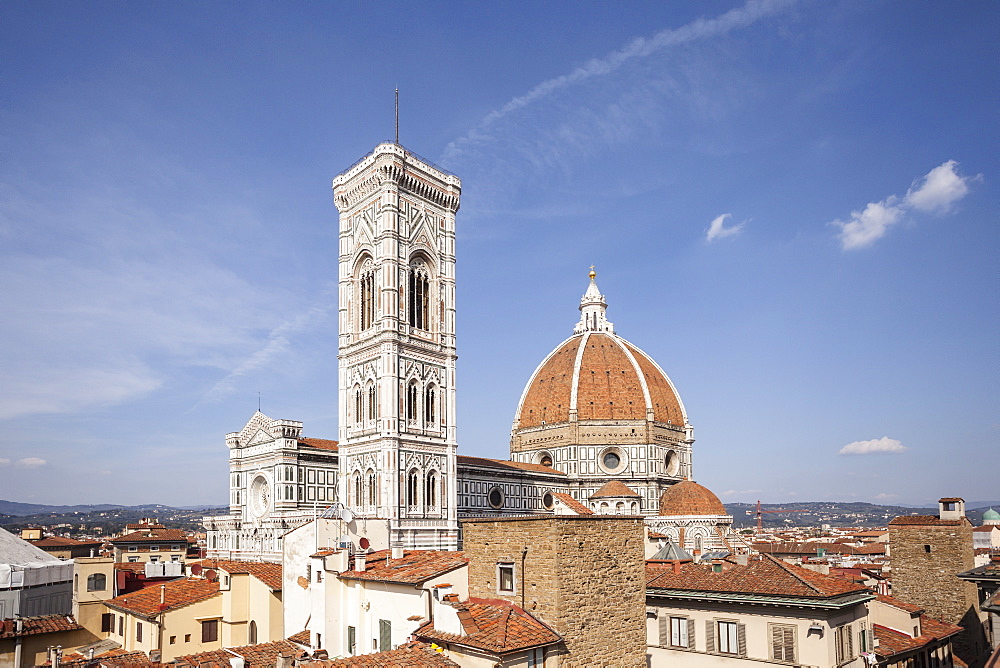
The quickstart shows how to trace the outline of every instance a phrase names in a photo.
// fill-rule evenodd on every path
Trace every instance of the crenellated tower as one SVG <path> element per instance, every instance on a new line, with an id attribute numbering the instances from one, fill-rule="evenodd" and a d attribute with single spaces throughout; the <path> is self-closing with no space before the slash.
<path id="1" fill-rule="evenodd" d="M 392 540 L 410 548 L 456 549 L 458 542 L 456 482 L 457 456 L 455 394 L 455 226 L 461 191 L 460 179 L 422 159 L 395 143 L 384 143 L 333 180 L 334 201 L 339 211 L 339 349 L 340 497 L 358 516 L 390 519 Z"/>

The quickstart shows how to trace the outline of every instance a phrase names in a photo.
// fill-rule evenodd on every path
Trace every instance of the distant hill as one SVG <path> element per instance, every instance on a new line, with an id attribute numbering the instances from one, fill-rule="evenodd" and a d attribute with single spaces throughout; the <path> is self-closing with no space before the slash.
<path id="1" fill-rule="evenodd" d="M 125 507 L 120 505 L 106 504 L 57 505 L 24 503 L 4 500 L 0 500 L 0 515 L 23 516 L 50 513 L 66 514 L 71 513 L 83 513 L 116 509 Z"/>
<path id="2" fill-rule="evenodd" d="M 895 517 L 906 515 L 937 515 L 939 507 L 916 507 L 893 505 L 883 505 L 860 502 L 795 502 L 786 504 L 761 504 L 762 511 L 805 511 L 801 512 L 767 512 L 762 515 L 762 525 L 767 528 L 790 527 L 816 527 L 827 524 L 833 527 L 855 526 L 862 527 L 876 527 L 885 526 Z M 729 503 L 724 506 L 734 518 L 734 526 L 740 528 L 756 526 L 756 504 L 744 503 Z M 967 505 L 966 514 L 972 523 L 977 526 L 982 523 L 982 514 L 989 506 L 973 508 Z"/>

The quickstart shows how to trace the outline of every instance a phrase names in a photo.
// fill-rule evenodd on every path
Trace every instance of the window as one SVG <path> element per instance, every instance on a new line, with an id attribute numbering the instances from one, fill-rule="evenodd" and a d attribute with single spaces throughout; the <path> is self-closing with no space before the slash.
<path id="1" fill-rule="evenodd" d="M 181 559 L 181 555 L 180 555 L 174 554 L 176 555 L 171 555 L 171 561 L 174 562 L 179 562 Z"/>
<path id="2" fill-rule="evenodd" d="M 185 634 L 184 638 L 184 642 L 188 644 L 191 640 L 191 634 Z"/>
<path id="3" fill-rule="evenodd" d="M 367 390 L 368 400 L 368 421 L 374 421 L 377 417 L 377 409 L 376 392 L 374 384 L 370 383 Z"/>
<path id="4" fill-rule="evenodd" d="M 683 617 L 670 617 L 670 645 L 674 647 L 681 647 L 686 648 L 690 647 L 690 639 L 692 635 L 689 625 L 693 624 L 693 620 Z"/>
<path id="5" fill-rule="evenodd" d="M 353 500 L 356 506 L 361 506 L 363 499 L 361 473 L 356 471 L 353 475 L 354 477 L 354 498 Z"/>
<path id="6" fill-rule="evenodd" d="M 255 621 L 251 619 L 249 626 L 248 636 L 249 644 L 252 645 L 257 644 L 257 626 Z"/>
<path id="7" fill-rule="evenodd" d="M 356 386 L 355 389 L 355 411 L 354 409 L 355 424 L 359 426 L 362 424 L 363 418 L 363 395 L 360 386 Z"/>
<path id="8" fill-rule="evenodd" d="M 347 626 L 347 653 L 350 655 L 354 655 L 356 650 L 356 628 L 353 626 Z"/>
<path id="9" fill-rule="evenodd" d="M 118 620 L 118 630 L 117 635 L 124 637 L 124 617 L 119 615 Z"/>
<path id="10" fill-rule="evenodd" d="M 551 467 L 553 466 L 553 460 L 550 454 L 544 454 L 541 458 L 539 462 L 542 466 Z"/>
<path id="11" fill-rule="evenodd" d="M 854 658 L 852 630 L 850 623 L 834 629 L 835 633 L 835 647 L 836 663 L 839 665 L 847 662 Z"/>
<path id="12" fill-rule="evenodd" d="M 428 314 L 429 292 L 429 283 L 426 269 L 421 262 L 410 267 L 408 286 L 408 314 L 409 325 L 417 329 L 425 330 L 429 328 Z"/>
<path id="13" fill-rule="evenodd" d="M 172 545 L 170 549 L 172 550 L 170 551 L 179 551 L 182 549 L 181 545 Z"/>
<path id="14" fill-rule="evenodd" d="M 159 551 L 159 546 L 157 545 L 150 545 L 149 550 L 149 551 L 153 552 L 154 551 Z"/>
<path id="15" fill-rule="evenodd" d="M 867 628 L 867 623 L 862 620 L 859 624 L 858 640 L 859 638 L 858 646 L 859 652 L 871 652 L 874 648 L 870 633 Z"/>
<path id="16" fill-rule="evenodd" d="M 924 548 L 925 553 L 931 553 L 932 551 L 932 545 L 928 544 L 926 544 L 925 543 Z"/>
<path id="17" fill-rule="evenodd" d="M 104 613 L 101 617 L 101 632 L 106 632 L 111 633 L 114 629 L 114 617 L 112 613 Z"/>
<path id="18" fill-rule="evenodd" d="M 611 451 L 604 454 L 603 458 L 603 462 L 604 466 L 608 469 L 617 469 L 621 462 L 620 456 L 615 452 Z"/>
<path id="19" fill-rule="evenodd" d="M 218 640 L 218 620 L 216 619 L 203 621 L 201 623 L 201 643 L 214 642 Z"/>
<path id="20" fill-rule="evenodd" d="M 555 504 L 553 495 L 549 492 L 545 492 L 542 497 L 542 506 L 548 510 L 552 510 Z"/>
<path id="21" fill-rule="evenodd" d="M 368 481 L 368 503 L 369 507 L 374 507 L 376 504 L 376 477 L 373 470 L 369 470 L 367 475 Z"/>
<path id="22" fill-rule="evenodd" d="M 142 643 L 143 627 L 141 622 L 136 622 L 136 642 Z"/>
<path id="23" fill-rule="evenodd" d="M 136 552 L 138 551 L 138 547 L 133 545 L 129 546 L 128 547 L 128 552 Z"/>
<path id="24" fill-rule="evenodd" d="M 405 416 L 407 420 L 417 420 L 417 386 L 415 380 L 406 387 L 405 410 Z"/>
<path id="25" fill-rule="evenodd" d="M 130 563 L 137 563 L 139 559 L 138 556 L 129 556 L 127 559 L 129 564 Z"/>
<path id="26" fill-rule="evenodd" d="M 434 471 L 430 471 L 427 475 L 425 494 L 425 504 L 429 507 L 437 507 L 437 476 Z"/>
<path id="27" fill-rule="evenodd" d="M 150 564 L 151 563 L 158 563 L 160 558 L 158 555 L 153 555 L 149 557 Z"/>
<path id="28" fill-rule="evenodd" d="M 514 586 L 514 563 L 501 563 L 497 565 L 497 573 L 498 591 L 502 593 L 512 593 L 515 591 Z"/>
<path id="29" fill-rule="evenodd" d="M 389 620 L 379 619 L 379 642 L 378 647 L 379 651 L 388 651 L 392 649 L 391 636 L 391 621 Z"/>
<path id="30" fill-rule="evenodd" d="M 173 635 L 169 637 L 169 644 L 172 644 L 170 645 L 176 644 L 176 636 Z"/>
<path id="31" fill-rule="evenodd" d="M 106 575 L 102 573 L 95 573 L 88 576 L 87 581 L 87 591 L 106 591 Z"/>
<path id="32" fill-rule="evenodd" d="M 706 624 L 706 642 L 708 651 L 721 653 L 734 654 L 746 656 L 746 641 L 745 626 L 734 621 L 722 620 L 716 621 L 708 620 Z"/>
<path id="33" fill-rule="evenodd" d="M 770 638 L 770 657 L 772 660 L 790 663 L 796 662 L 796 629 L 795 625 L 769 624 Z"/>
<path id="34" fill-rule="evenodd" d="M 527 658 L 528 668 L 543 668 L 545 660 L 545 647 L 540 648 L 529 649 Z"/>
<path id="35" fill-rule="evenodd" d="M 375 316 L 375 270 L 369 268 L 360 277 L 361 302 L 360 307 L 360 323 L 362 331 L 369 329 L 373 324 Z"/>
<path id="36" fill-rule="evenodd" d="M 436 391 L 434 386 L 430 385 L 425 389 L 424 398 L 424 419 L 425 425 L 429 426 L 433 425 L 436 419 Z"/>
<path id="37" fill-rule="evenodd" d="M 406 504 L 411 507 L 418 505 L 418 472 L 414 469 L 407 474 L 406 499 Z"/>

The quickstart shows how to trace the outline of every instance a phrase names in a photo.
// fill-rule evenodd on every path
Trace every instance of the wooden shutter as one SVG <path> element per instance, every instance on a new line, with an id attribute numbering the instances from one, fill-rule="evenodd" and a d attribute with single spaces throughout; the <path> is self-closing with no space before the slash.
<path id="1" fill-rule="evenodd" d="M 705 622 L 706 628 L 706 650 L 709 652 L 716 652 L 715 631 L 715 622 L 710 620 Z"/>
<path id="2" fill-rule="evenodd" d="M 670 644 L 670 639 L 669 634 L 670 630 L 668 625 L 669 623 L 669 618 L 665 616 L 661 616 L 658 620 L 659 641 L 659 645 L 666 646 Z"/>
<path id="3" fill-rule="evenodd" d="M 695 622 L 692 618 L 687 619 L 688 639 L 688 643 L 687 647 L 691 649 L 695 649 Z"/>
<path id="4" fill-rule="evenodd" d="M 746 633 L 745 624 L 737 624 L 738 652 L 740 656 L 746 656 L 747 652 L 746 647 Z"/>
<path id="5" fill-rule="evenodd" d="M 379 622 L 379 651 L 388 651 L 392 649 L 391 644 L 391 621 L 382 619 Z"/>
<path id="6" fill-rule="evenodd" d="M 839 665 L 844 662 L 843 641 L 843 627 L 837 627 L 835 630 L 835 662 Z"/>
<path id="7" fill-rule="evenodd" d="M 112 613 L 103 613 L 101 616 L 101 632 L 113 632 L 113 617 Z"/>
<path id="8" fill-rule="evenodd" d="M 793 626 L 779 625 L 775 624 L 771 626 L 771 658 L 778 661 L 795 662 L 795 629 Z"/>
<path id="9" fill-rule="evenodd" d="M 846 646 L 846 655 L 845 659 L 848 660 L 852 659 L 855 656 L 853 646 L 853 634 L 852 629 L 850 624 L 845 626 Z"/>
<path id="10" fill-rule="evenodd" d="M 356 628 L 353 626 L 347 626 L 347 637 L 348 653 L 351 655 L 355 654 L 356 646 Z"/>

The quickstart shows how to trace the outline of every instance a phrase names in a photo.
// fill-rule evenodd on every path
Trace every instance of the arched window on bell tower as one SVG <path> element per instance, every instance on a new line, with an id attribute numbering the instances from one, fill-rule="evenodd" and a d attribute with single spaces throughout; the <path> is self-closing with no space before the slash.
<path id="1" fill-rule="evenodd" d="M 424 394 L 424 425 L 429 427 L 434 425 L 436 420 L 436 401 L 437 395 L 435 386 L 431 384 L 426 387 Z"/>
<path id="2" fill-rule="evenodd" d="M 364 331 L 370 328 L 374 324 L 376 313 L 376 291 L 375 270 L 369 261 L 365 266 L 359 278 L 360 288 L 360 330 Z"/>
<path id="3" fill-rule="evenodd" d="M 425 505 L 429 508 L 436 508 L 438 504 L 437 499 L 437 482 L 438 478 L 436 472 L 432 470 L 427 474 L 425 494 Z"/>
<path id="4" fill-rule="evenodd" d="M 418 505 L 418 483 L 419 477 L 417 469 L 411 469 L 407 476 L 406 497 L 406 506 L 413 507 Z"/>
<path id="5" fill-rule="evenodd" d="M 418 393 L 417 385 L 416 381 L 411 381 L 407 386 L 405 400 L 405 417 L 408 421 L 417 419 L 418 415 L 417 411 L 418 401 L 417 397 Z"/>
<path id="6" fill-rule="evenodd" d="M 354 417 L 356 426 L 361 426 L 364 417 L 363 396 L 360 385 L 356 385 L 354 389 Z"/>
<path id="7" fill-rule="evenodd" d="M 426 330 L 430 329 L 429 312 L 429 281 L 427 267 L 423 262 L 417 261 L 410 265 L 408 276 L 408 297 L 407 301 L 408 321 L 409 325 L 415 329 Z"/>
<path id="8" fill-rule="evenodd" d="M 377 418 L 378 411 L 377 408 L 376 391 L 374 383 L 369 382 L 367 390 L 367 398 L 368 404 L 367 417 L 370 422 L 374 422 Z"/>

